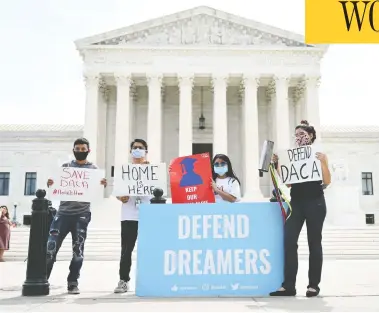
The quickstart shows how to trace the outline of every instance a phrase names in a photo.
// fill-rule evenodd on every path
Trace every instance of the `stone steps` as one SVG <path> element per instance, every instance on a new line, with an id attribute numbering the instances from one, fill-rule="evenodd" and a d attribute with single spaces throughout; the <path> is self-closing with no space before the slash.
<path id="1" fill-rule="evenodd" d="M 323 233 L 323 243 L 324 257 L 327 259 L 379 259 L 379 227 L 371 226 L 366 226 L 361 228 L 326 228 Z M 108 261 L 112 261 L 119 260 L 121 247 L 120 246 L 120 228 L 106 229 L 89 228 L 88 237 L 86 242 L 85 255 L 85 260 Z M 4 254 L 7 261 L 23 261 L 27 258 L 29 237 L 29 228 L 25 227 L 13 229 L 11 237 L 11 249 Z M 58 261 L 65 261 L 70 260 L 72 255 L 71 248 L 71 236 L 69 234 L 61 248 L 57 258 Z M 299 239 L 299 248 L 298 252 L 300 258 L 307 258 L 309 254 L 307 244 L 306 229 L 303 229 Z M 134 259 L 136 256 L 136 248 L 134 254 Z"/>

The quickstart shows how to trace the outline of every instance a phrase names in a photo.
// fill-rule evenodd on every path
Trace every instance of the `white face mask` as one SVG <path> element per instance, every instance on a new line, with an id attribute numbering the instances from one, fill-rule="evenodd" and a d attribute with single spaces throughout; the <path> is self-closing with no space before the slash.
<path id="1" fill-rule="evenodd" d="M 144 158 L 146 154 L 146 150 L 140 149 L 132 149 L 131 153 L 132 157 L 137 159 Z"/>
<path id="2" fill-rule="evenodd" d="M 226 165 L 224 166 L 222 166 L 218 167 L 214 166 L 214 172 L 220 176 L 222 176 L 226 174 L 228 170 L 228 166 Z"/>

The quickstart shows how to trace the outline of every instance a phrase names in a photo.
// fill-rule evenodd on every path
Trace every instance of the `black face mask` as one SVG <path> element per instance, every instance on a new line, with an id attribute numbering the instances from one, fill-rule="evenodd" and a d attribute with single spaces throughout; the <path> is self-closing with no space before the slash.
<path id="1" fill-rule="evenodd" d="M 73 152 L 76 159 L 76 160 L 81 161 L 87 160 L 86 159 L 89 153 L 88 151 L 84 152 L 79 152 L 75 151 Z"/>

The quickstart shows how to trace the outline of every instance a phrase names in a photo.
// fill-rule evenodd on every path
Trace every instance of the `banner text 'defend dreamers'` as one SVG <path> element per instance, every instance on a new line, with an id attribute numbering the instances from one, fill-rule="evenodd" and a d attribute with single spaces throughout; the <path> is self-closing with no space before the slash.
<path id="1" fill-rule="evenodd" d="M 269 274 L 271 270 L 271 265 L 268 259 L 270 252 L 266 249 L 260 249 L 259 251 L 252 249 L 238 249 L 198 250 L 200 249 L 188 250 L 181 249 L 176 251 L 167 249 L 164 253 L 164 275 L 224 275 Z M 250 231 L 250 222 L 248 215 L 239 214 L 237 215 L 195 215 L 191 216 L 181 215 L 178 218 L 178 238 L 181 240 L 228 239 L 245 239 L 249 237 Z"/>

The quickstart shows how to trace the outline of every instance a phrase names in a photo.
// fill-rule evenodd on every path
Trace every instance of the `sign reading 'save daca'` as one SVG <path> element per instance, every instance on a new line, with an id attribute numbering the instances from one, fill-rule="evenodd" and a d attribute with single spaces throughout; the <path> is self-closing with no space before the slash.
<path id="1" fill-rule="evenodd" d="M 324 44 L 347 43 L 379 43 L 379 0 L 354 1 L 340 0 L 306 0 L 305 40 L 307 44 Z"/>

